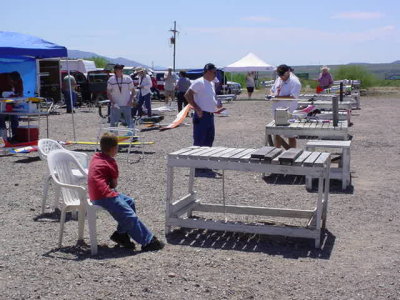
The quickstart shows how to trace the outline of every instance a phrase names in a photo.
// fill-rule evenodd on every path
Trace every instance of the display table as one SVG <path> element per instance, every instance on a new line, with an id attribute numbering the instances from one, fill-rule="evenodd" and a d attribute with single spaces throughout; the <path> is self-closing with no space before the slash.
<path id="1" fill-rule="evenodd" d="M 315 122 L 311 122 L 304 120 L 299 122 L 289 123 L 289 125 L 281 125 L 279 126 L 275 125 L 275 121 L 271 121 L 270 123 L 266 125 L 265 134 L 265 145 L 270 144 L 268 145 L 273 146 L 272 139 L 269 139 L 269 136 L 273 135 L 288 136 L 313 136 L 317 137 L 321 139 L 324 138 L 340 140 L 348 140 L 349 137 L 348 132 L 348 122 L 346 121 L 338 122 L 338 126 L 334 127 L 332 122 L 325 122 L 321 121 Z"/>
<path id="2" fill-rule="evenodd" d="M 25 117 L 27 118 L 28 128 L 33 119 L 36 117 L 38 121 L 38 128 L 40 128 L 40 119 L 42 116 L 46 117 L 46 136 L 48 139 L 49 135 L 49 124 L 48 119 L 49 113 L 47 112 L 0 112 L 0 115 L 16 116 L 21 117 Z M 28 134 L 28 141 L 30 141 L 30 137 Z M 28 133 L 29 135 L 29 130 Z"/>
<path id="3" fill-rule="evenodd" d="M 250 157 L 257 149 L 215 147 L 198 147 L 194 146 L 179 150 L 169 154 L 167 160 L 166 220 L 166 234 L 170 232 L 172 227 L 197 228 L 224 231 L 238 232 L 308 238 L 315 239 L 315 247 L 320 248 L 321 232 L 326 226 L 329 186 L 330 153 L 304 151 L 292 161 L 291 165 L 287 165 L 290 152 L 272 147 L 266 147 L 264 159 L 255 159 Z M 248 206 L 225 205 L 225 198 L 222 204 L 210 204 L 204 203 L 196 197 L 196 193 L 193 189 L 195 168 L 206 168 L 222 170 L 231 170 L 247 172 L 304 175 L 318 178 L 318 192 L 315 207 L 309 210 L 290 209 L 286 208 L 252 207 Z M 283 226 L 260 224 L 233 223 L 222 220 L 207 220 L 193 217 L 193 211 L 216 213 L 222 213 L 297 218 L 304 218 L 309 220 L 307 226 Z M 190 169 L 188 184 L 188 194 L 180 198 L 175 198 L 173 192 L 174 171 L 177 167 Z M 224 188 L 224 176 L 222 180 L 223 195 L 225 195 Z"/>

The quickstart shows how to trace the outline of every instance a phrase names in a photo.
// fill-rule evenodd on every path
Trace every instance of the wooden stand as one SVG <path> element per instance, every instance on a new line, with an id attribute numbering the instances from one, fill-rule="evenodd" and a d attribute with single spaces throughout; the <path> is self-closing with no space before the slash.
<path id="1" fill-rule="evenodd" d="M 170 232 L 172 226 L 182 227 L 261 234 L 308 238 L 315 239 L 315 247 L 319 248 L 321 244 L 321 232 L 326 226 L 329 185 L 330 153 L 326 153 L 305 151 L 301 153 L 285 151 L 271 147 L 259 153 L 260 158 L 250 158 L 257 149 L 213 147 L 200 147 L 192 146 L 169 154 L 167 164 L 166 216 L 166 234 Z M 206 168 L 222 170 L 231 170 L 251 172 L 285 174 L 304 175 L 318 178 L 318 195 L 315 207 L 309 210 L 225 205 L 225 198 L 222 205 L 203 203 L 196 197 L 196 193 L 193 189 L 195 168 Z M 285 226 L 262 225 L 229 223 L 222 220 L 205 220 L 191 218 L 193 211 L 216 213 L 224 213 L 254 215 L 293 218 L 305 218 L 309 220 L 307 226 L 295 226 L 291 227 Z M 188 194 L 175 200 L 173 193 L 174 167 L 189 168 L 190 172 L 188 184 Z M 224 196 L 224 177 L 222 183 Z M 293 158 L 291 163 L 289 157 Z"/>

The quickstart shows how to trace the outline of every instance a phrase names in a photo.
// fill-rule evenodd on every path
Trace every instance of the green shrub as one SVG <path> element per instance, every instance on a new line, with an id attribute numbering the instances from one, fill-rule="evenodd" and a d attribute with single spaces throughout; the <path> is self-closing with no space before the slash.
<path id="1" fill-rule="evenodd" d="M 375 86 L 377 82 L 377 78 L 363 67 L 359 65 L 344 65 L 346 66 L 341 66 L 333 72 L 334 80 L 350 79 L 351 80 L 360 80 L 361 82 L 361 87 L 364 88 Z"/>
<path id="2" fill-rule="evenodd" d="M 94 57 L 86 58 L 84 59 L 89 60 L 90 60 L 95 62 L 96 68 L 104 68 L 109 62 L 108 60 L 103 57 L 97 56 L 92 56 Z"/>

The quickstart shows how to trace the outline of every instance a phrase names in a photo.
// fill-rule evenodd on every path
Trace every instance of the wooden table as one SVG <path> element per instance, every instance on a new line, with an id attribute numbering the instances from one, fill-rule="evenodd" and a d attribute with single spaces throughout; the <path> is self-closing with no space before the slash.
<path id="1" fill-rule="evenodd" d="M 273 146 L 272 138 L 269 138 L 273 135 L 288 136 L 310 136 L 317 137 L 321 139 L 324 138 L 336 140 L 348 140 L 349 137 L 348 132 L 348 122 L 346 121 L 338 122 L 338 126 L 336 127 L 333 126 L 332 122 L 321 122 L 323 121 L 310 122 L 305 120 L 301 120 L 303 121 L 293 123 L 289 123 L 289 125 L 281 125 L 279 126 L 275 125 L 275 121 L 271 121 L 270 123 L 266 125 L 265 132 L 265 145 Z"/>
<path id="2" fill-rule="evenodd" d="M 257 149 L 215 147 L 198 147 L 194 146 L 179 150 L 169 154 L 167 160 L 166 218 L 166 234 L 170 232 L 173 226 L 180 227 L 261 234 L 308 238 L 315 239 L 315 247 L 320 248 L 321 232 L 326 226 L 329 186 L 330 153 L 304 151 L 293 161 L 292 165 L 287 165 L 287 159 L 291 153 L 272 147 L 267 147 L 262 159 L 254 159 L 250 157 Z M 316 203 L 314 208 L 309 210 L 225 205 L 225 200 L 223 196 L 223 204 L 214 204 L 204 203 L 196 197 L 196 193 L 193 189 L 195 168 L 209 168 L 222 170 L 223 174 L 225 170 L 231 170 L 249 172 L 303 175 L 318 177 L 318 190 Z M 209 220 L 194 218 L 192 214 L 195 211 L 217 213 L 239 214 L 293 218 L 304 218 L 309 220 L 307 226 L 292 226 L 262 225 L 232 222 Z M 188 181 L 188 193 L 180 198 L 174 198 L 173 189 L 174 171 L 177 167 L 191 169 Z M 222 179 L 223 194 L 224 196 L 224 175 Z"/>

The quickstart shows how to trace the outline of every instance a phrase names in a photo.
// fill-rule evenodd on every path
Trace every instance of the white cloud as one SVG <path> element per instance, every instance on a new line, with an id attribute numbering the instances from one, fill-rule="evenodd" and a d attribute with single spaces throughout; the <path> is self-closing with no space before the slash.
<path id="1" fill-rule="evenodd" d="M 358 12 L 355 11 L 351 12 L 341 12 L 330 17 L 333 19 L 352 19 L 361 20 L 378 19 L 383 17 L 384 16 L 382 13 L 378 12 Z"/>
<path id="2" fill-rule="evenodd" d="M 247 21 L 260 23 L 264 23 L 273 21 L 273 18 L 266 17 L 260 16 L 249 16 L 247 17 L 240 18 L 242 19 L 240 20 Z"/>

